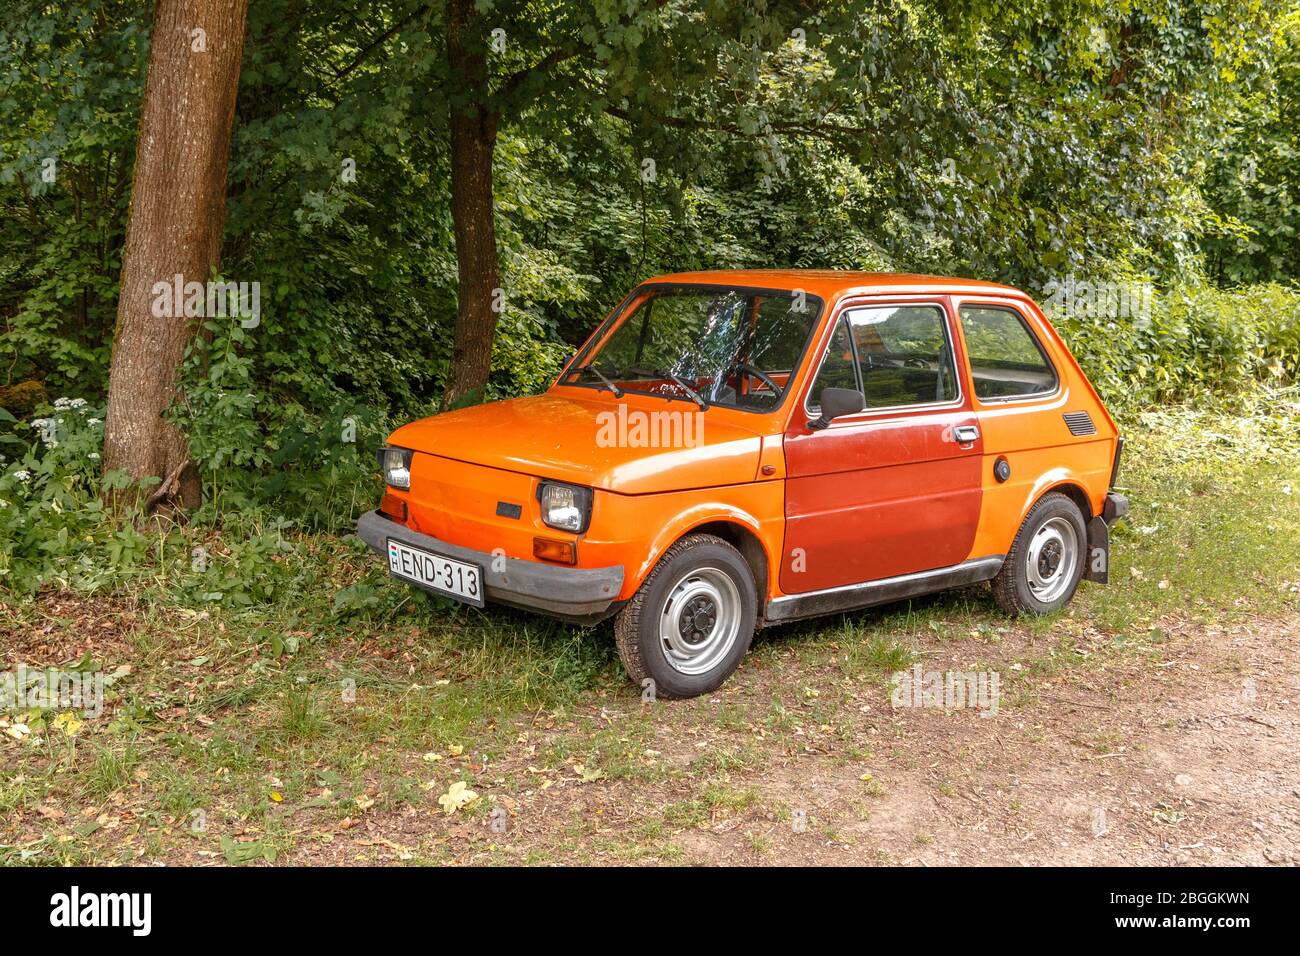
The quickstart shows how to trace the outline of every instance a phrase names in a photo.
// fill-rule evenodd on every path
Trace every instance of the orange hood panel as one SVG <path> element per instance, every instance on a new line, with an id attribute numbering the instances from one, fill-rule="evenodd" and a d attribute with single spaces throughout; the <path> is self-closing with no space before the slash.
<path id="1" fill-rule="evenodd" d="M 748 414 L 714 407 L 702 413 L 693 404 L 625 393 L 622 401 L 600 392 L 589 398 L 551 392 L 538 396 L 519 398 L 464 408 L 415 421 L 396 430 L 389 438 L 390 444 L 461 461 L 628 494 L 644 494 L 745 483 L 755 480 L 761 448 L 760 433 L 737 422 L 735 416 Z"/>

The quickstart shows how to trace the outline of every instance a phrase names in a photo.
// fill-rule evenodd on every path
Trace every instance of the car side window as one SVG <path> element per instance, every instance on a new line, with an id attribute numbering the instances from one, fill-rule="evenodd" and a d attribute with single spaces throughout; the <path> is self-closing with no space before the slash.
<path id="1" fill-rule="evenodd" d="M 853 309 L 847 313 L 851 326 L 860 369 L 866 408 L 884 408 L 950 402 L 958 397 L 957 380 L 944 312 L 938 305 L 905 305 Z"/>
<path id="2" fill-rule="evenodd" d="M 819 397 L 824 388 L 859 389 L 859 382 L 857 376 L 853 348 L 846 319 L 842 317 L 837 320 L 825 357 L 815 380 L 808 402 L 809 410 L 815 413 L 820 412 Z"/>
<path id="3" fill-rule="evenodd" d="M 1053 392 L 1057 386 L 1057 375 L 1038 341 L 1019 313 L 1008 307 L 967 305 L 960 308 L 960 315 L 976 396 L 983 400 L 1023 397 Z"/>

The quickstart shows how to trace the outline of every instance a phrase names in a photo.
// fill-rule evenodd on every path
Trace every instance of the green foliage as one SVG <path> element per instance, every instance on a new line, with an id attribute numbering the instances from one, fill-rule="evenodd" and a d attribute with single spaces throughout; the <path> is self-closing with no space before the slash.
<path id="1" fill-rule="evenodd" d="M 1237 106 L 1228 117 L 1229 129 L 1219 149 L 1210 158 L 1205 192 L 1215 215 L 1207 226 L 1204 242 L 1209 269 L 1217 280 L 1239 283 L 1300 278 L 1300 9 L 1294 9 L 1277 19 L 1269 51 L 1273 68 L 1244 92 Z"/>
<path id="2" fill-rule="evenodd" d="M 1294 2 L 1150 0 L 1117 6 L 1091 0 L 939 4 L 739 5 L 719 0 L 683 6 L 647 2 L 479 8 L 479 31 L 502 19 L 507 43 L 488 60 L 501 122 L 495 170 L 498 229 L 506 294 L 487 398 L 536 391 L 630 285 L 655 272 L 698 267 L 784 265 L 908 270 L 975 275 L 1036 287 L 1058 274 L 1107 271 L 1115 263 L 1185 281 L 1195 275 L 1199 242 L 1252 229 L 1259 267 L 1225 271 L 1230 280 L 1284 278 L 1294 199 Z M 443 60 L 442 11 L 411 0 L 370 0 L 361 11 L 333 0 L 270 0 L 251 9 L 232 149 L 224 273 L 261 284 L 264 319 L 213 383 L 229 380 L 229 393 L 190 401 L 215 415 L 226 444 L 198 452 L 213 467 L 266 468 L 281 433 L 268 406 L 300 407 L 305 434 L 347 400 L 400 420 L 430 409 L 447 373 L 456 290 L 448 183 L 446 96 L 454 89 Z M 12 0 L 14 25 L 0 32 L 0 210 L 0 343 L 10 381 L 39 377 L 53 393 L 103 397 L 147 43 L 149 5 L 127 0 L 87 0 L 57 8 L 32 0 Z M 1220 176 L 1259 143 L 1268 147 L 1250 191 L 1268 210 L 1234 204 Z M 40 180 L 41 160 L 55 157 L 59 173 L 52 184 Z"/>
<path id="3" fill-rule="evenodd" d="M 175 420 L 189 438 L 191 457 L 203 475 L 210 514 L 270 507 L 276 515 L 291 517 L 311 529 L 339 530 L 351 524 L 360 508 L 368 505 L 378 492 L 375 453 L 389 430 L 385 419 L 373 409 L 339 391 L 319 393 L 333 405 L 313 411 L 290 393 L 276 400 L 254 381 L 258 353 L 257 330 L 244 329 L 237 319 L 206 320 L 183 360 L 181 378 L 183 399 L 174 411 Z"/>
<path id="4" fill-rule="evenodd" d="M 0 457 L 0 585 L 22 592 L 32 592 L 44 585 L 92 590 L 103 588 L 115 574 L 130 574 L 139 564 L 147 550 L 147 540 L 128 523 L 120 526 L 105 514 L 98 495 L 100 485 L 98 461 L 103 431 L 103 409 L 90 407 L 84 400 L 60 398 L 38 410 L 38 416 L 29 422 L 8 422 L 13 431 L 0 434 L 7 452 Z"/>
<path id="5" fill-rule="evenodd" d="M 1119 317 L 1083 314 L 1049 315 L 1096 388 L 1111 407 L 1128 409 L 1162 403 L 1242 393 L 1260 384 L 1276 386 L 1295 381 L 1300 374 L 1300 292 L 1274 283 L 1237 290 L 1222 290 L 1206 285 L 1181 286 L 1154 294 L 1150 314 Z"/>
<path id="6" fill-rule="evenodd" d="M 1300 363 L 1297 305 L 1297 6 L 1295 0 L 962 0 L 954 3 L 614 2 L 521 5 L 482 0 L 474 26 L 485 46 L 499 20 L 507 43 L 488 57 L 492 108 L 500 119 L 493 172 L 504 300 L 485 400 L 543 390 L 569 353 L 636 282 L 661 271 L 772 266 L 911 271 L 977 276 L 1039 290 L 1066 274 L 1146 278 L 1156 287 L 1151 314 L 1139 320 L 1069 313 L 1053 318 L 1108 402 L 1123 409 L 1294 382 Z M 223 277 L 261 286 L 259 323 L 205 319 L 180 369 L 180 400 L 172 411 L 204 480 L 206 504 L 187 527 L 160 531 L 103 511 L 98 459 L 118 285 L 152 9 L 138 0 L 8 0 L 0 59 L 0 385 L 86 399 L 87 407 L 41 407 L 36 418 L 62 413 L 66 430 L 47 443 L 26 423 L 0 420 L 0 583 L 25 594 L 45 586 L 103 590 L 162 575 L 194 607 L 260 608 L 308 582 L 304 565 L 285 560 L 292 531 L 343 531 L 379 494 L 372 455 L 392 425 L 435 412 L 451 358 L 457 275 L 451 216 L 448 105 L 461 88 L 445 66 L 444 6 L 417 0 L 270 0 L 252 4 L 231 149 Z M 365 581 L 339 591 L 331 612 L 343 620 L 386 610 Z M 200 546 L 210 555 L 200 571 L 191 552 Z"/>
<path id="7" fill-rule="evenodd" d="M 187 526 L 145 523 L 137 512 L 107 512 L 100 494 L 105 488 L 126 487 L 126 477 L 113 472 L 101 480 L 98 463 L 103 437 L 102 411 L 78 399 L 59 398 L 29 422 L 11 422 L 6 447 L 23 447 L 13 458 L 0 458 L 0 588 L 25 595 L 45 588 L 106 592 L 148 583 L 167 587 L 173 600 L 193 608 L 215 605 L 234 609 L 268 605 L 314 582 L 313 571 L 297 553 L 298 528 L 284 516 L 268 517 L 260 510 L 218 513 L 215 495 Z M 341 521 L 351 522 L 360 506 L 372 504 L 373 468 L 349 470 L 348 499 L 305 504 L 313 491 L 328 494 L 329 479 L 312 484 L 309 475 L 300 476 L 309 488 L 293 495 L 288 504 L 300 503 L 309 527 L 331 528 Z M 319 456 L 298 465 L 304 472 L 318 466 Z M 247 475 L 234 468 L 225 474 Z M 363 497 L 356 488 L 368 486 Z"/>
<path id="8" fill-rule="evenodd" d="M 51 393 L 102 398 L 106 384 L 114 317 L 147 46 L 148 10 L 137 0 L 85 0 L 53 14 L 46 5 L 21 0 L 7 4 L 0 31 L 0 227 L 0 350 L 10 381 L 35 376 L 44 380 Z"/>

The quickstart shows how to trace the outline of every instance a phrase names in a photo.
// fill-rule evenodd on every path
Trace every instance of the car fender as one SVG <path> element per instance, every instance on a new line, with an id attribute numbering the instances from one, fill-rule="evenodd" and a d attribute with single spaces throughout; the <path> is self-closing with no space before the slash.
<path id="1" fill-rule="evenodd" d="M 1087 482 L 1071 469 L 1064 467 L 1055 467 L 1041 474 L 1030 487 L 1022 504 L 1015 528 L 1017 532 L 1034 505 L 1043 495 L 1066 486 L 1072 486 L 1087 496 Z M 1084 515 L 1085 523 L 1093 515 Z"/>
<path id="2" fill-rule="evenodd" d="M 717 522 L 727 522 L 743 527 L 757 538 L 763 549 L 768 565 L 769 581 L 774 580 L 775 569 L 772 565 L 773 550 L 770 542 L 766 540 L 762 524 L 754 515 L 743 509 L 725 502 L 713 500 L 693 504 L 679 512 L 657 532 L 642 560 L 636 568 L 627 567 L 628 577 L 624 585 L 624 593 L 635 593 L 663 554 L 678 540 L 698 528 Z"/>

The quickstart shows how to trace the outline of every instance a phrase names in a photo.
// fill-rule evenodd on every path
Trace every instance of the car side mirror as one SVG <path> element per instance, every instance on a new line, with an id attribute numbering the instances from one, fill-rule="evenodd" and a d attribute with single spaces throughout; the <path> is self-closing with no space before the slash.
<path id="1" fill-rule="evenodd" d="M 822 391 L 819 398 L 821 413 L 819 419 L 807 421 L 807 428 L 814 430 L 825 429 L 833 419 L 862 411 L 866 405 L 863 393 L 855 389 L 826 387 Z"/>

